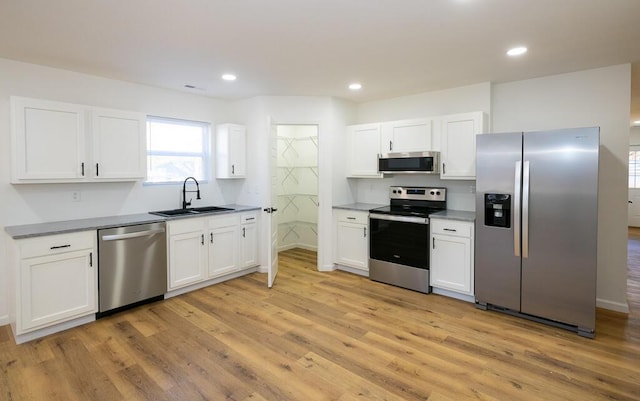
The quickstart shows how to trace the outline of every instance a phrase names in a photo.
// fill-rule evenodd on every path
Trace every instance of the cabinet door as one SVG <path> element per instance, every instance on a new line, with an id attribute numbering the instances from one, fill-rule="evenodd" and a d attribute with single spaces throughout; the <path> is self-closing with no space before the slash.
<path id="1" fill-rule="evenodd" d="M 479 112 L 445 116 L 440 119 L 441 127 L 441 179 L 475 179 L 475 169 L 476 135 L 482 133 L 484 129 L 483 118 L 483 113 Z"/>
<path id="2" fill-rule="evenodd" d="M 209 264 L 208 277 L 214 277 L 224 275 L 238 270 L 238 244 L 239 230 L 237 225 L 212 229 L 209 233 Z"/>
<path id="3" fill-rule="evenodd" d="M 380 152 L 380 141 L 381 135 L 380 124 L 364 124 L 362 125 L 356 125 L 347 127 L 348 152 L 347 153 L 349 169 L 349 176 L 354 177 L 383 177 L 378 172 L 378 156 Z"/>
<path id="4" fill-rule="evenodd" d="M 445 235 L 433 235 L 432 238 L 430 282 L 432 286 L 464 293 L 473 296 L 471 266 L 472 266 L 471 253 L 471 238 L 449 236 Z"/>
<path id="5" fill-rule="evenodd" d="M 240 253 L 241 257 L 240 264 L 241 268 L 251 267 L 258 265 L 258 257 L 257 234 L 257 224 L 253 223 L 254 224 L 243 224 L 241 227 L 241 240 Z"/>
<path id="6" fill-rule="evenodd" d="M 97 271 L 96 260 L 92 248 L 78 251 L 23 259 L 20 266 L 20 310 L 17 323 L 17 329 L 20 333 L 52 324 L 62 322 L 93 313 L 97 311 Z"/>
<path id="7" fill-rule="evenodd" d="M 206 278 L 207 262 L 207 250 L 204 231 L 201 230 L 197 231 L 187 232 L 176 234 L 171 234 L 169 238 L 169 289 L 174 289 L 201 281 Z"/>
<path id="8" fill-rule="evenodd" d="M 85 164 L 85 107 L 78 105 L 33 99 L 11 97 L 12 115 L 12 181 L 16 183 L 25 182 L 32 180 L 41 182 L 70 181 L 80 180 L 84 177 Z"/>
<path id="9" fill-rule="evenodd" d="M 146 121 L 145 114 L 115 110 L 99 109 L 92 109 L 92 118 L 93 162 L 90 169 L 92 177 L 102 180 L 128 180 L 143 179 L 146 175 Z"/>
<path id="10" fill-rule="evenodd" d="M 432 120 L 428 119 L 418 119 L 414 120 L 407 120 L 390 122 L 383 125 L 382 143 L 381 145 L 382 153 L 393 152 L 411 152 L 418 151 L 420 152 L 432 150 Z"/>
<path id="11" fill-rule="evenodd" d="M 222 124 L 217 127 L 216 132 L 216 178 L 244 178 L 246 174 L 246 130 L 244 126 L 235 124 Z"/>
<path id="12" fill-rule="evenodd" d="M 368 270 L 368 239 L 367 226 L 362 224 L 357 224 L 338 221 L 337 223 L 336 248 L 336 263 L 365 270 Z"/>

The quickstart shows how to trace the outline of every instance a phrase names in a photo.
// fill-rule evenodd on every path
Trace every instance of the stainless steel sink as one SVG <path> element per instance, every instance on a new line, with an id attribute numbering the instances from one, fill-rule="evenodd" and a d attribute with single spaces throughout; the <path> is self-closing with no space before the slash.
<path id="1" fill-rule="evenodd" d="M 177 209 L 149 212 L 152 214 L 167 217 L 179 216 L 184 215 L 205 214 L 226 211 L 230 211 L 235 209 L 214 206 L 207 206 L 203 207 L 192 208 L 182 209 Z"/>

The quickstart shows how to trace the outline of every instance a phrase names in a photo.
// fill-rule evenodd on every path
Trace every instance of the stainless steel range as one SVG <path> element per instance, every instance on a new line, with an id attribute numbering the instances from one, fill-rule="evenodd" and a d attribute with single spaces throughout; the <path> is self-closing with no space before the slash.
<path id="1" fill-rule="evenodd" d="M 389 191 L 391 205 L 384 207 L 369 210 L 370 237 L 369 277 L 373 280 L 425 293 L 430 293 L 429 278 L 429 214 L 446 209 L 446 188 L 412 187 L 392 186 Z"/>

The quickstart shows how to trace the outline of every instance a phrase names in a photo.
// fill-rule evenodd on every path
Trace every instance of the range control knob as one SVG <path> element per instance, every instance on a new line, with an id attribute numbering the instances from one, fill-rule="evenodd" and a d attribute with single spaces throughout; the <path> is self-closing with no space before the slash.
<path id="1" fill-rule="evenodd" d="M 439 191 L 437 191 L 436 194 L 439 195 L 442 193 Z"/>
<path id="2" fill-rule="evenodd" d="M 435 191 L 430 191 L 431 196 L 432 195 L 435 195 Z"/>

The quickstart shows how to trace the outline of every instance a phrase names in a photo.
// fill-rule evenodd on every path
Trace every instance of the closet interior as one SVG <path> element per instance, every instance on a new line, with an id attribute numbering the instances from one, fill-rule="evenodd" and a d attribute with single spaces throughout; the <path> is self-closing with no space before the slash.
<path id="1" fill-rule="evenodd" d="M 277 134 L 278 157 L 277 161 L 278 173 L 278 251 L 296 248 L 300 248 L 317 251 L 318 187 L 318 127 L 314 125 L 278 125 Z"/>

